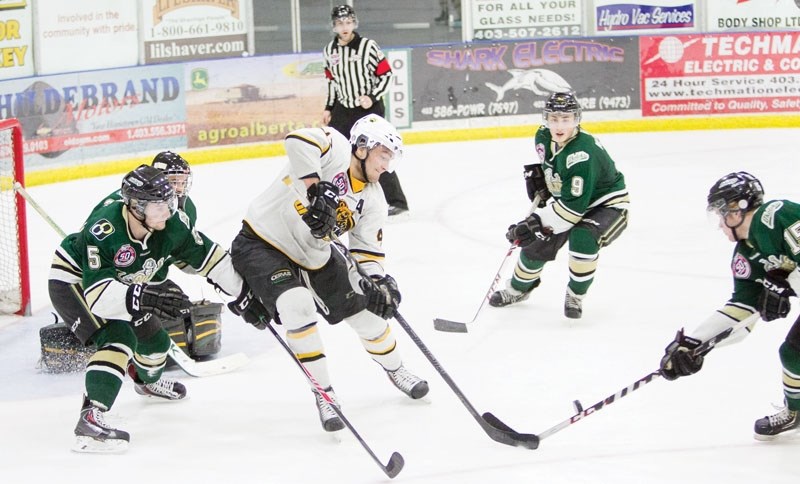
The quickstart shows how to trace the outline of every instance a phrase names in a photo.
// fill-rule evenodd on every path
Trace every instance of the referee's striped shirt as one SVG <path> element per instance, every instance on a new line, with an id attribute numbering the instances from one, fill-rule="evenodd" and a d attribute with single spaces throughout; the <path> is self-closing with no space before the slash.
<path id="1" fill-rule="evenodd" d="M 375 102 L 383 97 L 388 90 L 392 71 L 386 58 L 375 41 L 361 36 L 354 31 L 354 38 L 345 46 L 339 45 L 337 37 L 326 46 L 323 52 L 325 64 L 325 74 L 328 81 L 328 93 L 325 110 L 332 110 L 334 105 L 338 103 L 347 108 L 354 108 L 359 107 L 357 99 L 361 96 L 368 95 Z"/>

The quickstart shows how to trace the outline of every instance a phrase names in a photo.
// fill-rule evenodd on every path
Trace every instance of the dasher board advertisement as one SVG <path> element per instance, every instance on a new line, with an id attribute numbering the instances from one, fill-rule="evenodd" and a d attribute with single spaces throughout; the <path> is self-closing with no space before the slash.
<path id="1" fill-rule="evenodd" d="M 138 35 L 137 2 L 126 0 L 87 0 L 75 1 L 53 0 L 38 0 L 32 2 L 34 18 L 35 48 L 34 58 L 37 75 L 84 71 L 136 65 L 138 61 Z"/>
<path id="2" fill-rule="evenodd" d="M 474 0 L 466 4 L 471 6 L 471 23 L 468 27 L 467 38 L 477 40 L 510 40 L 549 37 L 573 37 L 582 35 L 583 2 L 578 0 L 538 0 L 526 1 L 504 0 Z"/>
<path id="3" fill-rule="evenodd" d="M 142 40 L 141 62 L 145 64 L 250 56 L 253 52 L 250 40 L 252 30 L 251 5 L 250 0 L 142 0 L 141 18 Z"/>
<path id="4" fill-rule="evenodd" d="M 756 32 L 736 34 L 716 34 L 658 37 L 640 37 L 641 69 L 642 112 L 645 116 L 798 112 L 800 108 L 800 32 Z"/>
<path id="5" fill-rule="evenodd" d="M 783 30 L 800 30 L 800 0 L 715 0 L 707 2 L 706 12 L 707 24 L 706 32 L 724 31 Z"/>
<path id="6" fill-rule="evenodd" d="M 0 0 L 0 79 L 7 79 L 31 76 L 34 72 L 32 35 L 32 8 L 28 0 Z"/>
<path id="7" fill-rule="evenodd" d="M 636 1 L 614 0 L 594 0 L 594 26 L 598 35 L 629 35 L 641 33 L 652 33 L 669 31 L 687 33 L 698 30 L 697 13 L 698 9 L 697 0 L 644 0 Z"/>

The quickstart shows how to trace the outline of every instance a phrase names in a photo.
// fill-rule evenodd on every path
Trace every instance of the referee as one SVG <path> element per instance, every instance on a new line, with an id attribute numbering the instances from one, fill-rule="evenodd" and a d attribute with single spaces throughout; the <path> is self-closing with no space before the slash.
<path id="1" fill-rule="evenodd" d="M 322 120 L 324 124 L 334 128 L 349 138 L 351 128 L 357 120 L 370 113 L 385 117 L 385 107 L 382 99 L 388 90 L 392 72 L 388 62 L 375 41 L 361 36 L 354 30 L 358 27 L 358 22 L 354 9 L 348 5 L 341 5 L 333 8 L 331 18 L 336 37 L 324 47 L 325 74 L 328 81 L 328 94 Z M 379 179 L 389 206 L 389 215 L 394 216 L 408 211 L 408 204 L 396 173 L 384 172 Z"/>

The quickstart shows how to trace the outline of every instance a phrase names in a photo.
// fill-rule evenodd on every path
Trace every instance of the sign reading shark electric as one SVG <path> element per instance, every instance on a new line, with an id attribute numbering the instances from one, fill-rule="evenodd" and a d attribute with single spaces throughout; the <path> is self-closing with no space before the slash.
<path id="1" fill-rule="evenodd" d="M 640 105 L 638 63 L 638 39 L 629 37 L 585 39 L 550 39 L 521 42 L 478 45 L 472 44 L 422 48 L 412 50 L 412 84 L 414 88 L 414 122 L 431 120 L 510 115 L 540 114 L 547 98 L 552 92 L 575 91 L 585 111 L 609 111 L 638 109 Z"/>

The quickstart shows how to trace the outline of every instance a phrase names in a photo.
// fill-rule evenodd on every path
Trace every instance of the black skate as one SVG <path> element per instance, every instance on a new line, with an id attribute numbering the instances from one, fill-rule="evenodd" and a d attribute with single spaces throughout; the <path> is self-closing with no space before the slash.
<path id="1" fill-rule="evenodd" d="M 755 422 L 754 429 L 754 437 L 756 440 L 767 441 L 775 439 L 779 434 L 796 429 L 800 426 L 800 418 L 798 418 L 798 411 L 793 411 L 786 406 L 776 414 L 759 419 Z"/>
<path id="2" fill-rule="evenodd" d="M 413 399 L 418 399 L 424 397 L 429 391 L 428 383 L 420 378 L 409 372 L 401 365 L 396 371 L 387 371 L 387 374 L 391 382 L 404 393 Z"/>
<path id="3" fill-rule="evenodd" d="M 76 452 L 89 453 L 119 453 L 127 450 L 130 437 L 127 432 L 113 428 L 105 422 L 104 416 L 105 412 L 98 406 L 94 404 L 84 395 L 79 421 L 76 426 L 74 432 L 76 440 L 72 450 Z"/>
<path id="4" fill-rule="evenodd" d="M 565 296 L 564 309 L 564 313 L 567 318 L 574 319 L 580 319 L 582 316 L 582 303 L 583 295 L 579 295 L 575 294 L 568 288 Z"/>
<path id="5" fill-rule="evenodd" d="M 526 291 L 519 291 L 511 286 L 511 282 L 510 280 L 506 282 L 506 288 L 495 292 L 490 297 L 489 304 L 494 307 L 503 307 L 523 301 L 527 299 L 532 291 L 540 284 L 540 280 L 536 280 L 532 287 Z"/>
<path id="6" fill-rule="evenodd" d="M 185 386 L 177 380 L 163 376 L 157 381 L 153 383 L 144 383 L 139 377 L 133 364 L 130 364 L 127 371 L 134 381 L 136 393 L 143 396 L 155 398 L 166 401 L 179 401 L 187 397 L 187 391 Z"/>
<path id="7" fill-rule="evenodd" d="M 332 404 L 327 402 L 321 394 L 317 392 L 313 392 L 315 396 L 316 405 L 319 413 L 320 421 L 324 430 L 328 432 L 333 432 L 341 430 L 345 427 L 343 422 L 333 408 Z M 335 394 L 330 386 L 325 390 L 325 392 L 335 404 L 338 404 Z"/>

